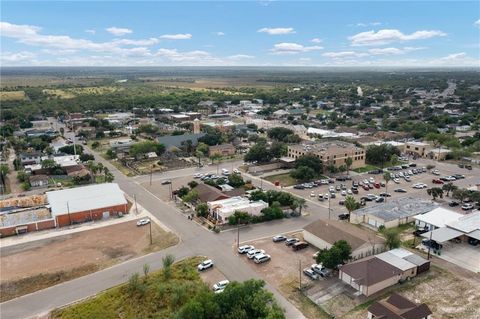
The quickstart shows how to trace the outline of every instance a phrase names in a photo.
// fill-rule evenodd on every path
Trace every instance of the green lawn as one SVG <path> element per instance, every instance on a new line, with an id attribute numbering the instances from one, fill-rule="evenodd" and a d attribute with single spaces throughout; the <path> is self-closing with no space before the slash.
<path id="1" fill-rule="evenodd" d="M 290 176 L 290 173 L 283 173 L 281 174 L 273 175 L 265 177 L 264 179 L 270 182 L 274 183 L 278 180 L 283 187 L 290 186 L 297 184 L 297 180 Z"/>
<path id="2" fill-rule="evenodd" d="M 356 169 L 352 169 L 352 171 L 359 173 L 364 173 L 372 170 L 379 169 L 379 167 L 370 164 L 366 164 L 366 166 L 357 168 Z"/>

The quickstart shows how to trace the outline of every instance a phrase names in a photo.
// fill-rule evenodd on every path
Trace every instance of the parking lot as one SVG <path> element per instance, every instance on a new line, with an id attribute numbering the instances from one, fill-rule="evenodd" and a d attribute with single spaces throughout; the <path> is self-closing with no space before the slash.
<path id="1" fill-rule="evenodd" d="M 439 169 L 439 175 L 435 175 L 428 171 L 417 174 L 413 174 L 410 178 L 410 183 L 400 176 L 397 183 L 390 179 L 386 187 L 372 188 L 367 191 L 360 186 L 358 188 L 358 194 L 347 194 L 359 201 L 368 194 L 372 194 L 378 196 L 382 193 L 387 192 L 392 196 L 386 199 L 410 196 L 430 200 L 433 198 L 427 194 L 427 189 L 433 187 L 441 187 L 441 184 L 434 184 L 432 180 L 451 175 L 458 174 L 465 175 L 465 178 L 453 181 L 452 183 L 460 187 L 468 187 L 480 183 L 480 177 L 475 175 L 476 172 L 460 168 L 454 165 L 443 163 Z M 383 173 L 379 174 L 368 174 L 370 173 L 359 174 L 352 172 L 350 174 L 351 180 L 341 181 L 336 181 L 327 185 L 321 185 L 317 187 L 306 189 L 296 189 L 290 186 L 288 190 L 293 193 L 303 197 L 308 200 L 313 201 L 326 208 L 330 207 L 333 217 L 343 213 L 347 213 L 346 208 L 338 203 L 347 196 L 342 196 L 340 191 L 336 191 L 335 198 L 328 200 L 319 201 L 319 195 L 328 194 L 331 186 L 337 189 L 343 184 L 348 191 L 352 186 L 352 183 L 373 179 L 375 183 L 379 183 L 384 182 Z M 449 207 L 448 204 L 452 199 L 448 197 L 444 196 L 443 200 L 438 198 L 438 202 L 443 206 L 460 213 L 466 213 L 459 206 L 455 207 Z M 411 187 L 417 183 L 424 183 L 428 187 L 422 189 L 418 189 Z M 383 171 L 395 174 L 403 173 L 414 168 L 409 168 L 396 171 Z M 417 164 L 417 169 L 424 167 L 429 164 L 424 159 L 422 163 Z M 375 201 L 367 201 L 365 205 L 375 205 Z M 402 193 L 394 191 L 400 188 L 406 190 Z"/>

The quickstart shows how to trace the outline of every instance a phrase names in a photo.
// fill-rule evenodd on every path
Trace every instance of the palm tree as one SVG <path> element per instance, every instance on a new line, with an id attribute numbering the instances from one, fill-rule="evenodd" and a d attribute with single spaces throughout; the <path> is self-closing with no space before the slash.
<path id="1" fill-rule="evenodd" d="M 349 214 L 349 218 L 348 219 L 350 223 L 350 220 L 351 212 L 359 208 L 360 206 L 360 205 L 355 199 L 353 196 L 347 196 L 345 199 L 345 206 Z"/>
<path id="2" fill-rule="evenodd" d="M 385 182 L 385 192 L 388 193 L 388 184 L 391 179 L 391 177 L 390 173 L 387 172 L 383 174 L 383 178 Z M 385 202 L 387 201 L 387 197 L 385 197 Z"/>
<path id="3" fill-rule="evenodd" d="M 349 171 L 351 167 L 351 166 L 353 163 L 353 161 L 351 157 L 347 157 L 345 164 L 347 169 L 347 175 L 349 175 Z"/>
<path id="4" fill-rule="evenodd" d="M 447 192 L 446 195 L 448 197 L 451 191 L 452 192 L 459 188 L 451 183 L 447 183 L 442 186 L 442 190 L 446 191 Z"/>
<path id="5" fill-rule="evenodd" d="M 295 205 L 299 210 L 300 216 L 302 211 L 303 208 L 307 208 L 309 206 L 306 204 L 306 200 L 302 198 L 298 198 L 296 199 L 295 200 Z"/>

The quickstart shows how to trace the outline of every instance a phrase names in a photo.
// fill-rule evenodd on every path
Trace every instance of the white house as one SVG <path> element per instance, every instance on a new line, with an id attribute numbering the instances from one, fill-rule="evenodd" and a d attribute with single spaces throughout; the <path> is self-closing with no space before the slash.
<path id="1" fill-rule="evenodd" d="M 207 202 L 208 207 L 209 211 L 212 215 L 218 222 L 218 223 L 223 224 L 228 222 L 228 217 L 232 215 L 237 211 L 245 212 L 249 214 L 258 216 L 264 208 L 268 208 L 268 204 L 262 200 L 256 201 L 251 201 L 245 198 L 237 196 L 225 199 L 215 201 Z"/>

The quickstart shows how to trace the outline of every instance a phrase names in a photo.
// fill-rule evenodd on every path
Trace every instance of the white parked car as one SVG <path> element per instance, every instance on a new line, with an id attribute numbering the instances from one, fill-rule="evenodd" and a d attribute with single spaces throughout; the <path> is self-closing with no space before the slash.
<path id="1" fill-rule="evenodd" d="M 457 179 L 455 177 L 451 176 L 447 176 L 444 178 L 448 181 L 454 181 Z"/>
<path id="2" fill-rule="evenodd" d="M 369 180 L 370 183 L 375 183 L 375 179 L 372 177 L 370 177 Z"/>
<path id="3" fill-rule="evenodd" d="M 436 170 L 432 170 L 432 174 L 436 175 L 440 175 L 440 173 L 438 169 L 434 169 Z"/>
<path id="4" fill-rule="evenodd" d="M 199 264 L 197 267 L 198 270 L 201 271 L 205 270 L 209 268 L 213 267 L 213 261 L 209 259 L 207 260 L 206 260 Z"/>
<path id="5" fill-rule="evenodd" d="M 238 247 L 237 251 L 239 251 L 237 252 L 241 254 L 245 254 L 247 253 L 251 250 L 255 249 L 255 247 L 251 245 L 245 245 Z"/>
<path id="6" fill-rule="evenodd" d="M 254 250 L 250 250 L 247 254 L 247 256 L 249 259 L 253 259 L 256 255 L 263 254 L 265 253 L 265 250 L 257 249 L 252 249 Z"/>
<path id="7" fill-rule="evenodd" d="M 393 179 L 394 183 L 399 184 L 400 182 L 401 181 L 397 178 L 395 178 Z"/>
<path id="8" fill-rule="evenodd" d="M 312 191 L 310 194 L 310 197 L 315 197 L 315 195 L 316 197 L 315 192 Z"/>
<path id="9" fill-rule="evenodd" d="M 137 221 L 136 225 L 139 226 L 147 225 L 152 221 L 148 218 L 143 218 L 145 219 L 141 219 Z"/>
<path id="10" fill-rule="evenodd" d="M 215 293 L 219 293 L 223 292 L 226 287 L 229 283 L 229 281 L 227 280 L 223 280 L 213 285 L 213 290 Z"/>
<path id="11" fill-rule="evenodd" d="M 413 184 L 412 187 L 416 189 L 421 189 L 429 187 L 426 184 L 422 183 L 415 183 L 417 184 Z"/>
<path id="12" fill-rule="evenodd" d="M 474 205 L 470 203 L 466 203 L 461 206 L 462 210 L 472 210 L 474 207 Z"/>
<path id="13" fill-rule="evenodd" d="M 200 173 L 196 173 L 196 175 L 195 173 L 193 177 L 197 179 L 197 178 L 201 178 L 202 176 L 202 174 Z"/>
<path id="14" fill-rule="evenodd" d="M 341 195 L 344 196 L 348 195 L 347 194 L 347 193 L 344 189 L 342 192 L 341 190 Z"/>
<path id="15" fill-rule="evenodd" d="M 277 235 L 272 238 L 273 242 L 281 242 L 286 240 L 287 238 L 286 236 L 282 235 Z"/>
<path id="16" fill-rule="evenodd" d="M 264 263 L 265 262 L 270 260 L 271 258 L 271 256 L 267 254 L 257 254 L 253 259 L 256 264 Z"/>

